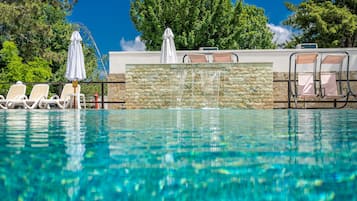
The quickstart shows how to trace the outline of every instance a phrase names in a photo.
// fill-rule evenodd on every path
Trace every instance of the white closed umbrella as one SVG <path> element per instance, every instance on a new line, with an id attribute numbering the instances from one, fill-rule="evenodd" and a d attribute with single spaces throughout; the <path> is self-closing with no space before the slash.
<path id="1" fill-rule="evenodd" d="M 82 162 L 84 158 L 85 148 L 84 140 L 85 136 L 85 130 L 83 130 L 85 127 L 85 113 L 82 113 L 78 110 L 74 111 L 61 113 L 60 117 L 65 131 L 65 135 L 66 149 L 65 151 L 68 157 L 67 162 L 66 169 L 74 172 L 79 171 L 83 168 L 82 166 Z"/>
<path id="2" fill-rule="evenodd" d="M 85 139 L 86 127 L 85 125 L 86 121 L 85 113 L 81 113 L 81 111 L 77 110 L 76 111 L 72 111 L 60 113 L 59 116 L 65 133 L 64 139 L 66 148 L 65 151 L 67 158 L 67 162 L 65 168 L 65 170 L 69 171 L 77 175 L 81 173 L 83 169 L 84 156 L 86 149 L 84 139 Z M 79 195 L 81 189 L 80 180 L 74 179 L 71 184 L 67 186 L 67 192 L 69 192 L 73 195 Z"/>
<path id="3" fill-rule="evenodd" d="M 163 41 L 161 49 L 161 59 L 160 61 L 162 64 L 177 63 L 177 58 L 176 49 L 174 41 L 174 35 L 171 29 L 170 28 L 166 28 L 163 35 Z"/>
<path id="4" fill-rule="evenodd" d="M 77 98 L 78 104 L 77 104 L 80 109 L 80 105 L 79 92 L 75 91 L 78 85 L 78 81 L 82 80 L 86 78 L 86 74 L 84 62 L 84 57 L 81 43 L 82 39 L 79 32 L 75 30 L 72 34 L 71 38 L 71 42 L 68 49 L 67 67 L 66 69 L 65 78 L 71 81 L 74 88 L 74 93 Z"/>

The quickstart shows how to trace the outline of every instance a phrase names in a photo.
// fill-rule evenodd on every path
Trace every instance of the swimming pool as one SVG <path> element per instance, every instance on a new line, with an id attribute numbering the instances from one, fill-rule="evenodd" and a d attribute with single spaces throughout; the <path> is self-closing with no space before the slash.
<path id="1" fill-rule="evenodd" d="M 0 111 L 0 192 L 1 200 L 250 200 L 357 200 L 357 110 L 245 110 L 213 109 L 207 110 L 86 110 L 31 111 L 19 110 Z"/>

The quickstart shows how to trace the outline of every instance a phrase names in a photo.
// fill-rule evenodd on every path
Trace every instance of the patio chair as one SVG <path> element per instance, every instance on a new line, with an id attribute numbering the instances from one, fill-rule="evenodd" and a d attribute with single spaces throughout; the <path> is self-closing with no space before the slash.
<path id="1" fill-rule="evenodd" d="M 18 82 L 10 87 L 8 92 L 6 96 L 6 98 L 2 95 L 0 95 L 0 108 L 4 109 L 13 108 L 15 105 L 11 103 L 19 100 L 23 100 L 26 96 L 25 97 L 26 89 L 26 85 L 22 84 L 22 82 L 18 81 Z"/>
<path id="2" fill-rule="evenodd" d="M 29 97 L 22 100 L 20 104 L 18 100 L 15 104 L 19 105 L 21 104 L 27 109 L 33 109 L 37 108 L 41 100 L 45 99 L 48 97 L 49 89 L 49 85 L 47 84 L 35 84 L 32 89 Z"/>
<path id="3" fill-rule="evenodd" d="M 313 64 L 313 68 L 309 67 L 310 68 L 309 72 L 301 72 L 297 73 L 298 77 L 297 88 L 297 97 L 307 98 L 308 97 L 316 97 L 317 95 L 316 90 L 315 77 L 315 73 L 318 54 L 314 53 L 304 53 L 296 55 L 295 65 L 309 65 Z M 314 68 L 313 72 L 310 71 Z"/>
<path id="4" fill-rule="evenodd" d="M 236 54 L 232 53 L 214 53 L 212 54 L 213 60 L 213 62 L 216 63 L 229 63 L 236 62 L 238 63 L 239 61 L 238 56 Z M 231 57 L 235 56 L 236 57 L 236 61 Z"/>
<path id="5" fill-rule="evenodd" d="M 206 55 L 202 54 L 189 54 L 188 57 L 190 62 L 193 63 L 208 63 L 208 59 L 207 59 Z"/>
<path id="6" fill-rule="evenodd" d="M 67 83 L 69 84 L 65 84 L 63 88 L 60 96 L 56 95 L 53 96 L 48 99 L 41 99 L 39 105 L 40 108 L 45 108 L 50 109 L 53 105 L 58 107 L 62 109 L 69 108 L 73 106 L 74 99 L 75 95 L 74 93 L 74 89 L 71 83 Z M 78 93 L 80 99 L 83 99 L 84 104 L 84 108 L 86 104 L 85 102 L 85 98 L 84 94 L 81 94 L 80 91 L 80 85 L 78 85 L 76 89 L 76 93 Z M 77 106 L 80 107 L 80 105 Z"/>
<path id="7" fill-rule="evenodd" d="M 322 68 L 322 65 L 329 65 L 327 64 L 334 65 L 339 65 L 340 70 L 340 74 L 339 83 L 337 83 L 337 76 L 336 78 L 337 73 L 335 72 L 322 72 L 320 73 L 321 85 L 321 96 L 324 98 L 334 98 L 332 99 L 342 98 L 346 96 L 342 94 L 341 75 L 342 64 L 346 56 L 347 55 L 328 55 L 322 60 L 320 68 Z"/>
<path id="8" fill-rule="evenodd" d="M 295 102 L 297 102 L 296 98 L 301 97 L 303 98 L 317 96 L 316 89 L 316 85 L 315 81 L 316 71 L 317 60 L 318 54 L 316 53 L 300 53 L 295 55 L 294 75 L 294 79 L 295 90 L 293 94 L 294 98 L 295 98 Z M 307 71 L 300 70 L 300 72 L 299 73 L 297 69 L 299 64 L 300 67 L 305 67 L 303 66 L 309 67 Z M 290 68 L 291 70 L 291 65 Z"/>

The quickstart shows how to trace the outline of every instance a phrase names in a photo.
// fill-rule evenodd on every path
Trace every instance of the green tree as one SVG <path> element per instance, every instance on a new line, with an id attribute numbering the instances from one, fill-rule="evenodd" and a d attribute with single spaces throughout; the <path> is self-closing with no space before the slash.
<path id="1" fill-rule="evenodd" d="M 58 64 L 64 63 L 66 49 L 69 43 L 68 39 L 70 36 L 72 29 L 71 25 L 66 20 L 66 12 L 62 9 L 40 1 L 35 1 L 25 0 L 10 4 L 6 3 L 1 3 L 0 6 L 0 22 L 2 26 L 1 32 L 2 38 L 2 42 L 5 40 L 10 40 L 16 43 L 20 51 L 20 56 L 24 58 L 25 61 L 31 60 L 35 56 L 39 56 L 51 62 L 54 72 L 59 68 Z"/>
<path id="2" fill-rule="evenodd" d="M 15 43 L 10 41 L 5 41 L 2 46 L 4 47 L 0 51 L 0 56 L 1 60 L 5 63 L 5 67 L 1 69 L 0 78 L 3 82 L 13 82 L 17 81 L 32 82 L 43 82 L 48 80 L 51 76 L 51 70 L 47 61 L 39 57 L 35 57 L 33 61 L 29 61 L 28 63 L 23 63 L 23 59 L 19 56 L 19 52 L 17 48 Z"/>
<path id="3" fill-rule="evenodd" d="M 287 44 L 288 47 L 292 47 L 300 43 L 309 42 L 313 42 L 317 43 L 319 47 L 331 48 L 334 47 L 357 47 L 357 17 L 356 13 L 357 1 L 355 0 L 311 0 L 306 0 L 297 6 L 290 3 L 286 3 L 287 8 L 294 13 L 283 24 L 291 26 L 298 31 L 294 36 L 293 40 Z"/>
<path id="4" fill-rule="evenodd" d="M 357 14 L 357 0 L 336 0 L 336 3 L 339 5 L 343 6 L 347 6 L 348 9 L 349 7 L 349 11 L 350 9 L 352 13 Z"/>
<path id="5" fill-rule="evenodd" d="M 78 1 L 79 0 L 33 0 L 35 1 L 45 3 L 50 5 L 56 7 L 67 10 L 67 11 L 71 11 L 74 6 Z M 0 0 L 0 3 L 22 3 L 25 1 L 23 0 Z"/>
<path id="6" fill-rule="evenodd" d="M 46 61 L 50 66 L 53 76 L 46 81 L 65 81 L 64 74 L 66 63 L 68 47 L 71 35 L 76 26 L 67 22 L 66 16 L 70 13 L 71 9 L 78 0 L 17 0 L 7 1 L 0 1 L 0 41 L 1 43 L 7 40 L 14 41 L 19 51 L 19 55 L 26 64 L 37 59 L 35 58 L 40 58 Z M 97 65 L 95 53 L 92 47 L 84 47 L 85 61 L 86 68 L 88 75 L 96 69 Z M 0 60 L 0 69 L 4 67 L 4 62 Z"/>
<path id="7" fill-rule="evenodd" d="M 10 54 L 3 54 L 3 56 L 10 55 L 11 62 L 0 56 L 0 79 L 4 82 L 13 82 L 19 80 L 26 82 L 67 82 L 64 76 L 66 67 L 67 55 L 71 35 L 74 30 L 79 28 L 77 25 L 69 23 L 66 18 L 70 13 L 77 0 L 0 0 L 0 48 L 4 51 L 15 51 L 17 56 L 12 58 Z M 94 47 L 89 43 L 83 43 L 83 49 L 88 80 L 95 81 L 99 79 L 99 74 L 95 73 L 98 66 Z M 82 87 L 82 93 L 89 94 L 94 94 L 101 86 L 89 85 Z M 3 48 L 2 45 L 6 41 L 13 41 L 17 47 L 16 51 L 12 48 Z M 51 88 L 52 93 L 59 93 L 55 86 Z M 50 76 L 48 76 L 47 67 L 50 66 Z M 5 91 L 9 88 L 1 84 L 1 86 Z"/>
<path id="8" fill-rule="evenodd" d="M 159 50 L 162 42 L 162 35 L 166 27 L 170 27 L 173 31 L 175 35 L 175 44 L 178 49 L 197 49 L 203 46 L 216 46 L 220 49 L 240 49 L 263 48 L 274 48 L 275 46 L 272 42 L 273 35 L 267 26 L 267 19 L 264 14 L 264 10 L 250 5 L 244 4 L 242 0 L 237 1 L 235 5 L 229 0 L 132 0 L 131 5 L 130 12 L 132 20 L 135 25 L 137 30 L 141 32 L 141 38 L 145 43 L 148 50 Z"/>

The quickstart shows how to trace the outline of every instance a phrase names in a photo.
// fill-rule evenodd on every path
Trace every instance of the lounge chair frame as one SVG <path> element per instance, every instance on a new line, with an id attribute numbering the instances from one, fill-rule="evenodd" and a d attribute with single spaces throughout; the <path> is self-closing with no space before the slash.
<path id="1" fill-rule="evenodd" d="M 298 99 L 299 95 L 297 83 L 298 81 L 297 77 L 300 72 L 297 71 L 297 65 L 311 63 L 311 57 L 309 61 L 309 57 L 299 59 L 298 57 L 301 55 L 316 54 L 318 59 L 314 61 L 314 65 L 311 71 L 314 77 L 314 86 L 317 99 L 322 102 L 328 98 L 335 100 L 333 108 L 342 108 L 346 106 L 350 95 L 357 96 L 351 91 L 350 80 L 350 68 L 349 70 L 350 57 L 349 53 L 345 51 L 327 52 L 313 50 L 313 51 L 295 52 L 290 55 L 289 62 L 288 89 L 288 108 L 291 108 L 291 99 L 293 99 L 295 103 L 295 108 L 297 108 Z M 325 92 L 326 90 L 323 82 L 324 76 L 328 75 L 333 76 L 332 73 L 334 72 L 326 72 L 323 66 L 326 64 L 339 65 L 338 72 L 336 72 L 336 87 L 338 90 L 337 96 L 326 94 Z M 345 103 L 341 106 L 337 107 L 336 103 L 336 99 L 341 99 L 343 98 L 345 99 Z M 345 93 L 342 93 L 343 89 L 343 82 L 347 83 Z M 343 70 L 346 70 L 346 80 L 342 79 Z M 305 107 L 306 109 L 306 101 L 304 98 Z"/>
<path id="2" fill-rule="evenodd" d="M 332 98 L 335 98 L 344 97 L 348 94 L 342 94 L 343 89 L 342 76 L 343 69 L 343 65 L 346 55 L 344 54 L 328 54 L 323 58 L 321 57 L 320 67 L 319 71 L 320 73 L 320 77 L 321 83 L 320 81 L 321 97 L 324 98 L 331 98 L 328 94 L 325 93 L 325 88 L 323 85 L 323 80 L 324 80 L 322 76 L 334 76 L 338 75 L 335 78 L 335 82 L 337 88 L 337 92 L 336 96 L 333 96 Z M 337 65 L 339 69 L 337 73 L 327 72 L 324 71 L 323 66 L 328 64 L 332 64 Z M 348 76 L 348 72 L 346 76 Z"/>

